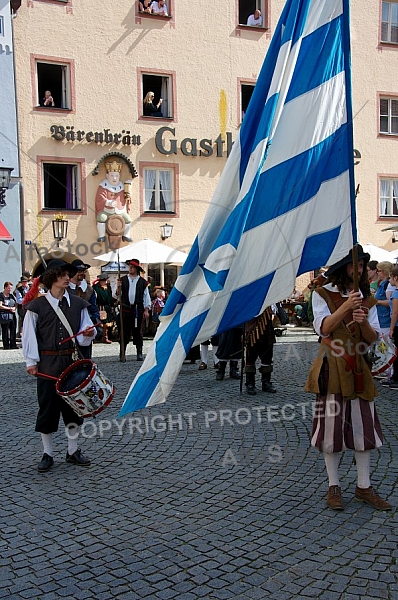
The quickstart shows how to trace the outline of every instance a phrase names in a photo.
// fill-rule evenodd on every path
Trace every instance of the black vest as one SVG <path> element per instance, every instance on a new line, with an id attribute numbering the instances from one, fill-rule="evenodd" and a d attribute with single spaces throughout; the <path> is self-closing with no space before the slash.
<path id="1" fill-rule="evenodd" d="M 147 282 L 143 277 L 139 277 L 136 284 L 136 289 L 134 306 L 136 305 L 139 309 L 144 310 L 144 305 L 143 300 L 144 292 L 147 286 Z M 129 287 L 130 283 L 129 280 L 129 276 L 126 275 L 121 278 L 122 286 L 122 304 L 127 307 L 130 307 L 129 294 Z"/>
<path id="2" fill-rule="evenodd" d="M 56 351 L 72 349 L 74 343 L 70 340 L 62 344 L 58 343 L 70 335 L 56 314 L 52 307 L 44 296 L 39 297 L 32 301 L 26 305 L 26 310 L 32 311 L 38 315 L 36 330 L 36 335 L 40 359 L 38 366 L 38 371 L 58 377 L 67 366 L 72 363 L 72 355 L 54 356 L 43 355 L 40 353 L 44 350 Z M 75 295 L 69 294 L 70 306 L 66 307 L 64 313 L 69 323 L 74 334 L 78 334 L 81 316 L 81 310 L 89 305 L 87 302 Z"/>

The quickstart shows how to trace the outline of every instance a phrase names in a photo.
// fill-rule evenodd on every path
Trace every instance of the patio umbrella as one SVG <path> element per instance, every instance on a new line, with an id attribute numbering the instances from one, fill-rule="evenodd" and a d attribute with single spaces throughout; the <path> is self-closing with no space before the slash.
<path id="1" fill-rule="evenodd" d="M 376 246 L 370 243 L 368 243 L 363 246 L 364 251 L 370 254 L 371 260 L 375 260 L 379 262 L 387 261 L 395 263 L 395 259 L 392 252 L 386 250 L 382 248 Z"/>
<path id="2" fill-rule="evenodd" d="M 149 239 L 145 239 L 140 241 L 132 243 L 119 249 L 119 258 L 121 262 L 134 258 L 138 259 L 141 263 L 146 264 L 171 263 L 176 264 L 183 264 L 188 255 L 185 253 L 167 246 L 153 241 Z M 110 252 L 94 257 L 97 260 L 108 262 L 117 262 L 118 258 L 118 251 L 110 251 Z"/>

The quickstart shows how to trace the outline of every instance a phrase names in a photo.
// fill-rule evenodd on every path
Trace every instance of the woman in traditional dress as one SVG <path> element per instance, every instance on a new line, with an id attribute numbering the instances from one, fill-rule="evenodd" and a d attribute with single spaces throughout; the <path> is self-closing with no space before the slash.
<path id="1" fill-rule="evenodd" d="M 344 258 L 329 268 L 326 274 L 328 279 L 324 286 L 316 289 L 313 295 L 314 329 L 320 335 L 321 347 L 310 371 L 305 390 L 318 394 L 313 423 L 311 444 L 323 453 L 330 486 L 326 498 L 327 506 L 335 510 L 344 510 L 338 471 L 341 452 L 347 448 L 354 451 L 357 470 L 357 485 L 354 498 L 379 510 L 391 510 L 391 505 L 380 497 L 370 485 L 370 466 L 371 450 L 382 446 L 382 433 L 374 401 L 377 393 L 366 357 L 367 347 L 378 339 L 379 331 L 376 302 L 371 296 L 366 267 L 371 257 L 358 245 L 359 291 L 354 291 L 354 273 L 352 251 Z M 360 329 L 360 336 L 355 336 L 355 329 Z"/>

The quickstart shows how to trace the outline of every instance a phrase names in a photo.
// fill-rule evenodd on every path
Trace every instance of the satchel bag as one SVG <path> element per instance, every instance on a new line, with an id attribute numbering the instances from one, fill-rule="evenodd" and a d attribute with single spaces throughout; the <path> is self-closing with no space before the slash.
<path id="1" fill-rule="evenodd" d="M 102 308 L 103 309 L 99 309 L 99 317 L 101 321 L 106 321 L 107 319 L 107 311 Z"/>

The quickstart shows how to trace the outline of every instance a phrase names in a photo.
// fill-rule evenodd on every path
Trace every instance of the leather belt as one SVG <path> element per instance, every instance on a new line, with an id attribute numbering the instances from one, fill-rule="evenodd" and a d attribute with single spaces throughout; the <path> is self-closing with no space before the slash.
<path id="1" fill-rule="evenodd" d="M 71 348 L 69 349 L 58 351 L 44 350 L 40 351 L 40 354 L 47 356 L 60 356 L 69 355 L 73 354 L 74 350 L 74 348 Z"/>
<path id="2" fill-rule="evenodd" d="M 122 304 L 122 308 L 128 310 L 134 310 L 132 309 L 138 308 L 138 310 L 143 310 L 145 309 L 140 309 L 138 305 L 136 304 L 129 304 L 131 305 Z"/>

